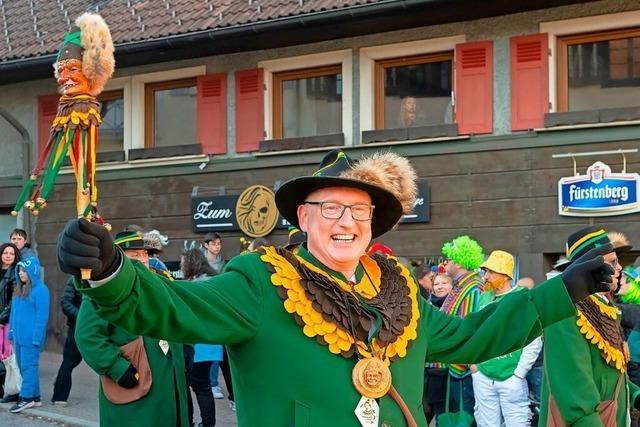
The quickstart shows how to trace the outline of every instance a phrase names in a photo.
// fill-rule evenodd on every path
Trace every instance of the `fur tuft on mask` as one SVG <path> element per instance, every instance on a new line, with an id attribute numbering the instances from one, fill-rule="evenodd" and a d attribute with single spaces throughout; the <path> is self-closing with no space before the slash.
<path id="1" fill-rule="evenodd" d="M 99 15 L 91 13 L 84 13 L 77 18 L 75 22 L 77 26 L 81 29 L 81 42 L 84 49 L 83 58 L 82 71 L 88 78 L 91 83 L 90 94 L 96 96 L 101 93 L 108 79 L 112 76 L 115 67 L 114 48 L 111 35 L 108 27 L 103 18 Z"/>
<path id="2" fill-rule="evenodd" d="M 413 208 L 417 194 L 416 173 L 414 169 L 406 158 L 390 152 L 384 153 L 376 153 L 369 157 L 365 157 L 357 163 L 353 169 L 346 172 L 341 175 L 344 178 L 354 179 L 370 183 L 386 189 L 396 196 L 402 205 L 404 214 L 410 213 Z"/>

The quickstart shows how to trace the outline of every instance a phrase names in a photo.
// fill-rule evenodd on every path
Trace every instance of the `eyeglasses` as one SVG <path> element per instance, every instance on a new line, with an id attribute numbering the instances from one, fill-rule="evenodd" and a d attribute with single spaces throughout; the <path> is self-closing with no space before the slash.
<path id="1" fill-rule="evenodd" d="M 618 258 L 614 258 L 616 259 L 609 260 L 605 260 L 605 264 L 606 263 L 610 265 L 615 269 L 619 264 L 619 262 Z"/>
<path id="2" fill-rule="evenodd" d="M 352 219 L 356 221 L 367 221 L 371 219 L 373 214 L 374 205 L 360 204 L 347 205 L 335 202 L 323 201 L 325 202 L 304 202 L 304 204 L 319 205 L 322 216 L 326 219 L 340 219 L 343 215 L 346 209 L 349 208 L 351 213 Z"/>

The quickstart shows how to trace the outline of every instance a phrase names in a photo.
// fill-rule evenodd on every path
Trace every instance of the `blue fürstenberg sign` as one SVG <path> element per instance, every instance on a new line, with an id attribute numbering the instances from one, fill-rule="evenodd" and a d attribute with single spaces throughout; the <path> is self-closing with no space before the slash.
<path id="1" fill-rule="evenodd" d="M 559 215 L 568 216 L 608 216 L 628 214 L 640 211 L 640 205 L 638 198 L 640 187 L 640 176 L 636 173 L 612 173 L 610 167 L 601 162 L 596 162 L 588 168 L 586 174 L 570 177 L 564 177 L 559 180 L 558 189 Z"/>

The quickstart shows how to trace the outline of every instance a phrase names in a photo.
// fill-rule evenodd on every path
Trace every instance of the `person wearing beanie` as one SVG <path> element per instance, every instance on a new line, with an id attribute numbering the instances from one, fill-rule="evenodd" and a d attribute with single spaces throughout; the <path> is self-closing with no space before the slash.
<path id="1" fill-rule="evenodd" d="M 197 283 L 170 281 L 125 257 L 104 228 L 83 219 L 69 220 L 58 241 L 57 254 L 61 270 L 76 276 L 76 285 L 100 316 L 136 334 L 147 334 L 181 342 L 218 343 L 226 344 L 233 374 L 238 427 L 271 426 L 427 426 L 422 408 L 424 361 L 476 363 L 519 349 L 540 334 L 542 329 L 575 313 L 575 304 L 610 281 L 612 272 L 599 255 L 610 248 L 606 247 L 588 252 L 561 276 L 541 284 L 534 289 L 516 292 L 464 319 L 441 312 L 419 296 L 418 286 L 407 268 L 393 258 L 382 254 L 366 255 L 370 242 L 390 231 L 413 206 L 417 192 L 415 172 L 408 159 L 391 152 L 373 153 L 356 162 L 338 148 L 326 154 L 314 174 L 291 179 L 280 186 L 275 196 L 278 209 L 287 222 L 307 233 L 307 240 L 293 253 L 282 247 L 266 246 L 257 251 L 232 258 L 220 274 Z M 92 278 L 81 281 L 79 268 L 92 267 Z M 519 321 L 506 327 L 507 320 L 517 317 Z"/>
<path id="2" fill-rule="evenodd" d="M 48 288 L 41 278 L 41 268 L 38 259 L 34 257 L 29 257 L 18 262 L 16 272 L 16 285 L 13 295 L 13 299 L 9 322 L 9 339 L 13 344 L 15 354 L 22 378 L 22 382 L 18 402 L 9 410 L 13 413 L 18 413 L 29 408 L 41 406 L 40 394 L 39 371 L 40 354 L 44 348 L 49 313 L 50 293 Z"/>
<path id="3" fill-rule="evenodd" d="M 187 401 L 187 386 L 185 374 L 185 360 L 182 344 L 132 333 L 111 323 L 99 316 L 94 304 L 86 300 L 81 304 L 76 323 L 76 340 L 78 348 L 88 366 L 100 376 L 99 393 L 99 417 L 101 426 L 156 426 L 167 425 L 185 427 L 190 425 Z M 161 275 L 151 272 L 148 265 L 148 252 L 151 248 L 143 238 L 141 233 L 134 231 L 126 231 L 116 234 L 114 242 L 123 255 L 154 275 Z M 144 352 L 142 357 L 127 357 L 128 348 L 140 349 Z"/>
<path id="4" fill-rule="evenodd" d="M 589 250 L 607 247 L 608 251 L 602 257 L 614 272 L 613 279 L 609 287 L 576 303 L 577 310 L 576 314 L 544 329 L 544 375 L 542 389 L 540 426 L 623 426 L 628 425 L 631 408 L 640 408 L 640 389 L 628 380 L 627 374 L 629 355 L 622 328 L 620 312 L 611 300 L 611 291 L 617 288 L 621 270 L 618 255 L 629 250 L 631 246 L 612 239 L 606 230 L 598 226 L 591 226 L 575 232 L 567 238 L 566 253 L 569 263 L 565 265 L 563 275 L 575 268 L 578 259 Z"/>
<path id="5" fill-rule="evenodd" d="M 444 313 L 464 318 L 469 314 L 479 310 L 479 299 L 483 284 L 482 279 L 477 271 L 480 267 L 484 259 L 483 249 L 477 242 L 468 236 L 464 235 L 457 237 L 443 245 L 442 252 L 445 257 L 445 271 L 453 280 L 453 289 L 443 302 L 441 309 Z M 471 372 L 468 365 L 459 363 L 452 363 L 448 365 L 450 378 L 450 389 L 451 387 L 449 410 L 456 411 L 460 406 L 460 396 L 462 396 L 464 411 L 473 417 L 475 404 Z"/>
<path id="6" fill-rule="evenodd" d="M 476 422 L 479 427 L 490 427 L 502 425 L 506 427 L 517 427 L 530 425 L 529 392 L 526 377 L 529 371 L 535 362 L 542 348 L 542 341 L 539 336 L 522 349 L 507 354 L 478 364 L 471 367 L 476 406 L 474 414 Z M 481 267 L 485 272 L 485 278 L 484 290 L 481 295 L 479 304 L 481 309 L 490 304 L 496 304 L 509 294 L 523 290 L 523 287 L 513 286 L 514 264 L 514 257 L 508 252 L 497 250 L 492 252 Z M 509 324 L 519 321 L 516 317 L 509 320 Z"/>

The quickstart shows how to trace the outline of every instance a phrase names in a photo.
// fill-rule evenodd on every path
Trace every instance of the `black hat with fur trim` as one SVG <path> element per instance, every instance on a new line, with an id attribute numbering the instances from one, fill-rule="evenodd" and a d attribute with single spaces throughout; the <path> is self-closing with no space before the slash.
<path id="1" fill-rule="evenodd" d="M 613 245 L 613 252 L 620 254 L 628 252 L 632 247 L 624 234 L 616 232 L 607 232 L 604 228 L 597 226 L 591 226 L 582 229 L 570 235 L 567 240 L 566 249 L 567 260 L 558 263 L 553 267 L 559 271 L 563 271 L 575 260 L 590 250 L 609 243 Z"/>
<path id="2" fill-rule="evenodd" d="M 341 149 L 330 151 L 323 159 L 317 171 L 310 176 L 298 177 L 285 182 L 278 190 L 275 195 L 276 204 L 282 216 L 294 226 L 299 228 L 297 212 L 299 206 L 304 203 L 308 195 L 320 189 L 332 187 L 345 187 L 363 190 L 370 195 L 374 208 L 371 226 L 373 238 L 379 237 L 394 227 L 404 214 L 408 213 L 412 210 L 417 191 L 415 171 L 407 159 L 393 153 L 376 153 L 357 162 L 352 161 Z"/>

